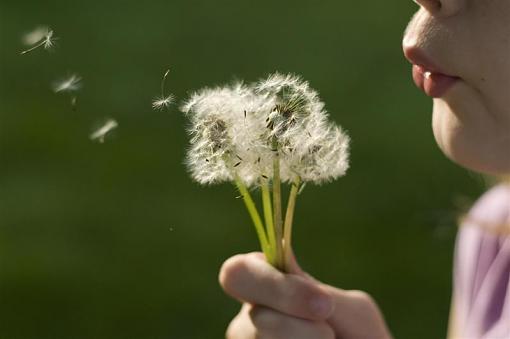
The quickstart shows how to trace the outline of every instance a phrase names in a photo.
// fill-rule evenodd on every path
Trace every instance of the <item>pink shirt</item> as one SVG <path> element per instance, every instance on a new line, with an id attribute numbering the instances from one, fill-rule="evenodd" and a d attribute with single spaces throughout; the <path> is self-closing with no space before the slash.
<path id="1" fill-rule="evenodd" d="M 500 185 L 493 188 L 481 197 L 469 213 L 462 225 L 457 238 L 455 255 L 454 278 L 454 338 L 471 339 L 510 339 L 510 185 Z"/>

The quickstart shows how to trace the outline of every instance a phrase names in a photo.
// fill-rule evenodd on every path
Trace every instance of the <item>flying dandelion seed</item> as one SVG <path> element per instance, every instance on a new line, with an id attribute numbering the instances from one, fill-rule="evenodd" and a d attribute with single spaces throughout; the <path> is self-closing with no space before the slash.
<path id="1" fill-rule="evenodd" d="M 72 92 L 76 91 L 80 89 L 82 85 L 82 81 L 81 77 L 75 74 L 73 74 L 67 78 L 60 81 L 54 83 L 53 87 L 54 93 L 68 92 Z"/>
<path id="2" fill-rule="evenodd" d="M 165 94 L 165 85 L 166 79 L 170 71 L 170 69 L 168 69 L 165 73 L 162 79 L 161 84 L 161 95 L 155 99 L 152 103 L 152 105 L 153 109 L 158 110 L 162 110 L 167 108 L 172 104 L 174 103 L 175 99 L 175 98 L 172 94 L 166 95 Z"/>
<path id="3" fill-rule="evenodd" d="M 77 97 L 75 96 L 74 95 L 71 99 L 71 106 L 73 111 L 76 111 L 77 109 Z"/>
<path id="4" fill-rule="evenodd" d="M 90 135 L 90 140 L 95 141 L 97 140 L 100 143 L 104 143 L 105 138 L 109 132 L 110 133 L 113 130 L 118 127 L 118 122 L 113 119 L 109 119 L 99 128 Z"/>
<path id="5" fill-rule="evenodd" d="M 153 109 L 162 110 L 169 107 L 170 105 L 174 103 L 175 99 L 175 97 L 171 94 L 166 97 L 159 97 L 154 100 L 152 104 Z"/>
<path id="6" fill-rule="evenodd" d="M 54 35 L 54 31 L 46 27 L 38 27 L 33 31 L 27 34 L 23 38 L 23 43 L 27 45 L 35 45 L 28 49 L 21 52 L 20 54 L 23 55 L 31 52 L 41 47 L 47 50 L 51 49 L 54 45 L 57 39 Z"/>
<path id="7" fill-rule="evenodd" d="M 32 46 L 36 44 L 45 38 L 45 37 L 50 30 L 47 26 L 38 26 L 33 30 L 23 35 L 22 40 L 23 44 L 27 46 Z"/>

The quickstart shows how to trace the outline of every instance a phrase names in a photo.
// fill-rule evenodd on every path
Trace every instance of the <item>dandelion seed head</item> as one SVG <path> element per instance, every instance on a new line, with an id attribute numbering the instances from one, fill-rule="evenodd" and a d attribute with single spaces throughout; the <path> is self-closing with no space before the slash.
<path id="1" fill-rule="evenodd" d="M 187 157 L 187 165 L 196 181 L 206 184 L 233 180 L 238 177 L 248 186 L 259 185 L 261 178 L 269 178 L 273 176 L 273 159 L 277 154 L 280 158 L 282 181 L 293 182 L 298 175 L 304 182 L 323 183 L 334 179 L 344 174 L 348 167 L 348 150 L 349 138 L 341 129 L 328 121 L 328 115 L 316 91 L 310 88 L 308 83 L 293 75 L 281 75 L 277 73 L 265 80 L 251 85 L 246 85 L 240 82 L 222 87 L 206 88 L 191 95 L 181 108 L 189 119 L 191 125 L 189 132 L 191 136 L 190 147 Z"/>
<path id="2" fill-rule="evenodd" d="M 172 104 L 174 103 L 175 99 L 175 97 L 171 94 L 164 97 L 157 97 L 152 103 L 152 105 L 153 109 L 160 110 L 166 109 L 167 108 Z"/>
<path id="3" fill-rule="evenodd" d="M 89 138 L 93 141 L 97 141 L 100 143 L 104 143 L 105 137 L 113 130 L 118 127 L 118 124 L 116 120 L 112 119 L 108 119 L 103 125 L 90 134 Z"/>
<path id="4" fill-rule="evenodd" d="M 310 142 L 302 149 L 300 153 L 285 159 L 290 173 L 296 174 L 305 182 L 311 182 L 319 184 L 331 181 L 345 175 L 349 165 L 349 145 L 350 139 L 346 133 L 339 127 L 334 125 L 330 125 L 324 135 L 314 138 L 310 138 Z M 285 178 L 288 182 L 292 178 Z"/>
<path id="5" fill-rule="evenodd" d="M 267 118 L 268 138 L 272 139 L 276 138 L 280 143 L 287 143 L 292 136 L 302 134 L 309 122 L 318 119 L 326 119 L 326 115 L 323 109 L 324 105 L 320 100 L 317 92 L 310 88 L 309 84 L 298 76 L 291 74 L 285 75 L 278 73 L 274 73 L 264 80 L 259 81 L 254 87 L 256 92 L 267 97 L 272 99 L 275 103 L 274 107 Z"/>
<path id="6" fill-rule="evenodd" d="M 233 159 L 232 155 L 234 151 L 228 131 L 228 126 L 226 122 L 216 116 L 209 116 L 196 121 L 190 132 L 191 136 L 190 147 L 187 157 L 186 162 L 193 178 L 198 182 L 204 184 L 209 184 L 234 180 L 230 169 Z"/>
<path id="7" fill-rule="evenodd" d="M 71 75 L 67 78 L 60 81 L 54 83 L 53 88 L 53 89 L 55 93 L 64 92 L 72 92 L 76 91 L 80 89 L 82 85 L 82 79 L 78 75 L 74 74 L 72 75 Z"/>

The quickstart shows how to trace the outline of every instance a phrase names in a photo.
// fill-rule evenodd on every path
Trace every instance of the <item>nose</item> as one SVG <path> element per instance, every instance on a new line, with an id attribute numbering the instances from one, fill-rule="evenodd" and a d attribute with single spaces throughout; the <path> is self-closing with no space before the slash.
<path id="1" fill-rule="evenodd" d="M 466 0 L 412 0 L 431 14 L 435 16 L 443 16 L 445 17 L 454 15 L 462 9 Z"/>

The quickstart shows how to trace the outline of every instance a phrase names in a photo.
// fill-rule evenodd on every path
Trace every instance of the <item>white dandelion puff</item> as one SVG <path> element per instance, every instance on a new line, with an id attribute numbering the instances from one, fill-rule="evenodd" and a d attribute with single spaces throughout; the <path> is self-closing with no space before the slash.
<path id="1" fill-rule="evenodd" d="M 328 114 L 317 92 L 298 76 L 276 73 L 255 84 L 247 85 L 240 82 L 222 87 L 206 88 L 195 93 L 180 108 L 190 120 L 190 144 L 185 161 L 193 179 L 202 184 L 233 182 L 238 189 L 252 219 L 268 262 L 282 270 L 288 270 L 291 256 L 291 232 L 296 199 L 306 183 L 325 183 L 344 175 L 349 167 L 349 137 L 340 127 L 328 121 Z M 264 212 L 263 221 L 248 189 L 250 187 L 260 187 Z M 282 181 L 291 185 L 286 212 L 282 210 Z"/>
<path id="2" fill-rule="evenodd" d="M 194 179 L 201 183 L 214 183 L 226 181 L 232 181 L 235 176 L 240 177 L 248 186 L 257 183 L 262 175 L 269 176 L 271 166 L 270 147 L 262 136 L 265 128 L 263 119 L 258 118 L 263 115 L 258 111 L 269 111 L 274 104 L 255 94 L 251 88 L 241 83 L 236 83 L 225 87 L 207 88 L 193 94 L 180 109 L 190 118 L 191 126 L 189 132 L 191 136 L 191 148 L 188 153 L 187 163 Z M 228 146 L 217 148 L 205 147 L 206 143 L 199 137 L 206 135 L 203 131 L 208 124 L 214 124 L 219 118 L 225 126 L 225 132 L 228 137 Z M 222 153 L 216 155 L 215 150 Z M 217 171 L 217 175 L 213 174 Z"/>
<path id="3" fill-rule="evenodd" d="M 47 50 L 53 47 L 57 39 L 54 35 L 54 31 L 46 27 L 38 27 L 33 31 L 24 36 L 23 42 L 28 45 L 35 45 L 25 50 L 19 54 L 23 55 L 33 51 L 41 47 Z"/>
<path id="4" fill-rule="evenodd" d="M 55 93 L 66 92 L 73 92 L 79 90 L 82 86 L 82 81 L 81 77 L 76 74 L 73 74 L 69 76 L 69 77 L 54 83 L 53 88 L 53 89 Z"/>
<path id="5" fill-rule="evenodd" d="M 164 74 L 164 75 L 161 81 L 161 95 L 155 98 L 152 103 L 152 108 L 156 110 L 162 110 L 167 108 L 176 101 L 174 95 L 170 94 L 169 95 L 165 95 L 165 85 L 166 79 L 170 71 L 170 69 L 168 69 Z"/>
<path id="6" fill-rule="evenodd" d="M 95 141 L 97 140 L 100 143 L 104 143 L 105 137 L 113 130 L 118 127 L 118 124 L 116 120 L 112 119 L 108 119 L 103 125 L 96 130 L 89 136 L 90 140 Z"/>
<path id="7" fill-rule="evenodd" d="M 264 80 L 249 86 L 240 83 L 214 88 L 207 88 L 193 94 L 180 109 L 190 117 L 191 125 L 192 146 L 188 153 L 188 165 L 194 179 L 201 183 L 231 181 L 234 176 L 240 177 L 247 186 L 258 185 L 260 178 L 273 177 L 273 158 L 278 155 L 280 164 L 279 168 L 281 181 L 292 183 L 299 177 L 301 181 L 320 183 L 334 179 L 344 174 L 348 166 L 348 148 L 349 138 L 340 128 L 328 123 L 328 115 L 316 91 L 310 88 L 307 82 L 294 75 L 283 75 L 276 73 Z M 208 143 L 198 141 L 205 124 L 210 123 L 210 117 L 223 120 L 230 144 L 228 155 L 216 156 L 202 148 Z M 213 175 L 216 170 L 218 175 Z"/>
<path id="8" fill-rule="evenodd" d="M 284 158 L 285 165 L 288 166 L 289 173 L 293 173 L 293 177 L 285 178 L 287 182 L 298 176 L 302 182 L 311 182 L 316 184 L 320 184 L 331 181 L 345 175 L 349 165 L 349 145 L 350 139 L 348 135 L 338 126 L 331 124 L 319 135 L 313 135 L 303 140 L 300 144 L 296 144 L 296 151 Z"/>
<path id="9" fill-rule="evenodd" d="M 326 121 L 327 115 L 323 109 L 324 105 L 320 100 L 317 92 L 309 87 L 308 83 L 298 76 L 290 74 L 286 75 L 278 73 L 274 73 L 267 78 L 258 82 L 255 86 L 255 91 L 260 94 L 272 99 L 276 103 L 272 111 L 266 117 L 268 138 L 277 143 L 279 147 L 286 147 L 289 143 L 291 138 L 302 136 L 310 123 L 314 121 Z"/>

